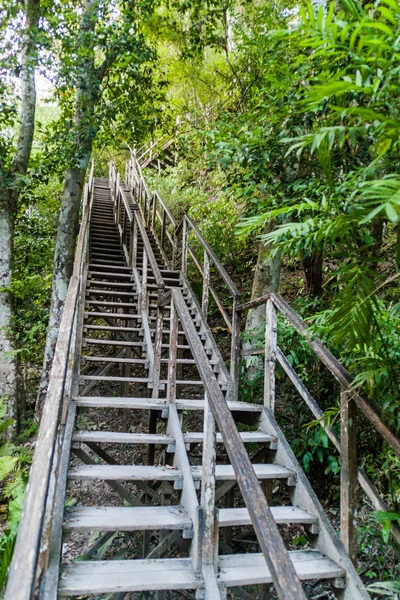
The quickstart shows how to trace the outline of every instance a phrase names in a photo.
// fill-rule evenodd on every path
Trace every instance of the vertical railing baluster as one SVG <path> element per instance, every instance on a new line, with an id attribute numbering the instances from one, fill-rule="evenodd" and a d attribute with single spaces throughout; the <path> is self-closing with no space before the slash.
<path id="1" fill-rule="evenodd" d="M 181 269 L 184 275 L 187 276 L 187 265 L 188 243 L 188 231 L 187 222 L 185 218 L 184 219 L 183 223 L 182 236 L 182 258 Z"/>
<path id="2" fill-rule="evenodd" d="M 138 238 L 138 231 L 136 211 L 134 211 L 132 224 L 131 225 L 131 264 L 133 268 L 136 268 L 137 264 L 137 260 Z"/>
<path id="3" fill-rule="evenodd" d="M 239 299 L 235 297 L 233 299 L 232 324 L 231 351 L 231 358 L 230 371 L 232 383 L 232 401 L 236 401 L 238 398 L 239 378 L 240 362 L 240 345 L 241 323 L 241 315 L 238 309 Z"/>
<path id="4" fill-rule="evenodd" d="M 265 345 L 264 378 L 264 403 L 273 413 L 275 409 L 275 369 L 277 342 L 277 319 L 276 310 L 272 300 L 268 298 L 266 305 Z"/>
<path id="5" fill-rule="evenodd" d="M 156 196 L 155 192 L 152 196 L 152 202 L 153 204 L 152 211 L 151 226 L 154 231 L 156 221 L 157 205 L 156 200 Z"/>
<path id="6" fill-rule="evenodd" d="M 202 560 L 203 564 L 211 564 L 215 568 L 217 567 L 218 545 L 218 526 L 217 515 L 215 505 L 215 477 L 216 455 L 216 431 L 215 420 L 208 401 L 207 394 L 205 394 L 204 405 L 203 442 L 202 472 L 201 505 L 204 511 L 204 524 L 202 544 Z"/>
<path id="7" fill-rule="evenodd" d="M 208 254 L 206 250 L 204 250 L 203 271 L 203 278 L 202 301 L 202 309 L 206 322 L 207 320 L 208 305 L 209 299 L 210 277 L 210 262 Z"/>
<path id="8" fill-rule="evenodd" d="M 354 565 L 357 566 L 357 491 L 358 487 L 357 478 L 357 430 L 356 426 L 357 410 L 355 401 L 351 397 L 351 393 L 342 391 L 341 396 L 341 540 Z"/>
<path id="9" fill-rule="evenodd" d="M 163 207 L 162 221 L 161 232 L 161 246 L 164 251 L 165 234 L 166 230 L 166 214 L 165 207 Z"/>
<path id="10" fill-rule="evenodd" d="M 169 351 L 168 373 L 167 396 L 168 403 L 174 403 L 176 399 L 176 380 L 177 368 L 178 324 L 179 326 L 178 315 L 173 300 L 171 300 L 170 319 L 170 328 Z"/>
<path id="11" fill-rule="evenodd" d="M 147 254 L 145 246 L 143 250 L 142 275 L 142 281 L 141 286 L 142 294 L 141 305 L 141 309 L 147 310 L 148 299 L 147 296 L 147 281 L 148 263 L 148 259 Z"/>

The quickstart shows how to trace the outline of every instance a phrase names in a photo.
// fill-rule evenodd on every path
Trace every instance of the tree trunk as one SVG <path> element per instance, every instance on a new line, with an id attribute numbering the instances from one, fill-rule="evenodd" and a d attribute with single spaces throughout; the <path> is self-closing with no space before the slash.
<path id="1" fill-rule="evenodd" d="M 75 243 L 79 227 L 79 220 L 80 204 L 86 171 L 90 158 L 88 153 L 81 168 L 72 168 L 67 171 L 65 181 L 54 255 L 51 304 L 41 380 L 39 386 L 36 411 L 40 416 L 45 397 L 61 320 L 70 278 L 73 270 L 75 247 Z"/>
<path id="2" fill-rule="evenodd" d="M 315 297 L 320 296 L 322 292 L 323 272 L 323 251 L 319 249 L 315 249 L 310 256 L 303 258 L 303 267 L 306 279 L 307 289 L 310 296 Z"/>
<path id="3" fill-rule="evenodd" d="M 271 249 L 262 241 L 259 246 L 258 257 L 252 286 L 251 301 L 272 291 L 278 291 L 280 279 L 281 255 L 279 251 L 272 259 L 267 257 Z M 249 311 L 246 321 L 246 325 L 245 329 L 246 333 L 259 329 L 265 323 L 265 306 L 261 306 Z"/>
<path id="4" fill-rule="evenodd" d="M 35 69 L 37 61 L 36 35 L 40 11 L 40 0 L 25 0 L 26 27 L 22 35 L 21 70 L 21 93 L 20 122 L 16 150 L 8 173 L 0 163 L 0 310 L 0 398 L 7 401 L 7 418 L 14 420 L 8 432 L 9 436 L 13 437 L 18 431 L 19 421 L 17 395 L 17 371 L 15 358 L 13 354 L 14 350 L 13 335 L 13 318 L 14 314 L 12 293 L 13 245 L 14 224 L 18 198 L 23 184 L 23 179 L 27 172 L 32 146 L 35 122 L 36 95 L 35 82 Z"/>
<path id="5" fill-rule="evenodd" d="M 80 45 L 78 53 L 84 48 L 83 54 L 79 60 L 79 78 L 76 90 L 75 117 L 74 123 L 76 156 L 80 158 L 77 166 L 70 167 L 66 173 L 55 248 L 50 313 L 45 349 L 42 374 L 36 404 L 36 415 L 40 418 L 47 390 L 52 363 L 70 278 L 73 270 L 75 243 L 78 232 L 80 205 L 86 172 L 90 160 L 92 145 L 96 132 L 92 122 L 96 104 L 100 96 L 100 87 L 102 72 L 95 69 L 95 54 L 93 46 L 87 48 L 88 32 L 93 32 L 97 19 L 98 4 L 97 0 L 86 0 L 85 12 L 82 16 L 80 34 Z"/>

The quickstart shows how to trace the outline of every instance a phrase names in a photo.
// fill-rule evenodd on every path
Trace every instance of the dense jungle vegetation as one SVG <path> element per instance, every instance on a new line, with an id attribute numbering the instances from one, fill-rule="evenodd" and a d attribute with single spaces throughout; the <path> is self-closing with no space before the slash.
<path id="1" fill-rule="evenodd" d="M 80 195 L 90 158 L 94 157 L 97 175 L 106 176 L 110 156 L 122 167 L 131 149 L 163 136 L 174 137 L 175 164 L 160 172 L 148 171 L 150 185 L 159 191 L 176 217 L 188 211 L 247 299 L 278 289 L 356 378 L 353 384 L 381 407 L 383 419 L 398 433 L 400 426 L 400 46 L 400 4 L 392 0 L 299 3 L 295 0 L 145 0 L 141 2 L 110 0 L 28 0 L 18 3 L 0 0 L 0 327 L 1 499 L 0 588 L 4 585 L 20 516 L 39 416 L 72 263 L 79 217 Z M 390 536 L 390 521 L 400 522 L 400 461 L 369 426 L 360 419 L 360 461 L 393 511 L 386 516 L 372 511 L 366 502 L 359 521 L 360 568 L 363 579 L 376 585 L 375 592 L 394 599 L 400 588 L 399 548 Z M 278 388 L 281 423 L 297 455 L 328 510 L 337 511 L 340 462 L 322 429 L 300 410 L 292 390 L 282 381 Z M 326 420 L 338 428 L 339 392 L 292 329 L 279 324 L 282 348 L 326 412 Z M 260 365 L 242 360 L 241 398 L 258 401 Z M 245 336 L 257 343 L 262 337 L 262 314 L 248 320 Z"/>

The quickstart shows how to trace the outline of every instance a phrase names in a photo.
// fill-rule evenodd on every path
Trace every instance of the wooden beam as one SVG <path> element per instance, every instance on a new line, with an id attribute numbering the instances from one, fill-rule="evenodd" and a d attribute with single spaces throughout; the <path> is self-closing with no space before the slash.
<path id="1" fill-rule="evenodd" d="M 342 392 L 341 395 L 341 540 L 354 565 L 357 566 L 357 553 L 358 549 L 357 538 L 357 432 L 356 424 L 357 412 L 357 407 L 350 393 Z"/>

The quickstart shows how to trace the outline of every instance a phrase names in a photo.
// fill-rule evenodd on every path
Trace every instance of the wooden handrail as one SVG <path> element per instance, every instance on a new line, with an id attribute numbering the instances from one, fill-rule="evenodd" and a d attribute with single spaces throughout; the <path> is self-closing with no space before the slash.
<path id="1" fill-rule="evenodd" d="M 247 452 L 241 439 L 231 412 L 222 393 L 183 297 L 182 292 L 179 288 L 172 288 L 171 292 L 173 304 L 177 312 L 205 389 L 212 412 L 217 423 L 228 455 L 256 534 L 266 561 L 271 573 L 274 585 L 279 597 L 286 600 L 300 600 L 306 598 L 299 580 L 270 509 Z"/>
<path id="2" fill-rule="evenodd" d="M 73 271 L 69 284 L 65 302 L 45 400 L 29 479 L 27 487 L 25 501 L 12 560 L 5 597 L 6 600 L 30 600 L 34 592 L 36 581 L 39 556 L 48 553 L 51 530 L 44 533 L 43 529 L 51 483 L 51 479 L 58 467 L 54 460 L 57 442 L 63 434 L 61 419 L 67 374 L 73 367 L 69 363 L 73 332 L 82 280 L 82 267 L 85 259 L 89 218 L 93 185 L 93 162 L 88 183 L 85 187 L 84 198 L 84 212 L 78 238 Z"/>
<path id="3" fill-rule="evenodd" d="M 265 354 L 266 373 L 265 378 L 270 380 L 265 387 L 267 394 L 274 385 L 274 367 L 271 363 L 278 362 L 329 438 L 337 451 L 342 455 L 346 455 L 344 462 L 347 467 L 342 466 L 342 481 L 348 488 L 344 498 L 344 505 L 341 501 L 342 528 L 345 532 L 343 541 L 350 554 L 356 553 L 356 534 L 354 528 L 354 519 L 352 512 L 356 506 L 356 479 L 367 495 L 375 509 L 388 512 L 390 509 L 364 471 L 357 467 L 355 451 L 353 456 L 349 455 L 350 450 L 347 446 L 355 446 L 355 432 L 353 432 L 351 440 L 341 439 L 324 421 L 324 413 L 303 383 L 275 341 L 270 339 L 274 336 L 274 324 L 268 323 L 271 319 L 271 313 L 267 319 L 265 347 L 261 348 L 248 348 L 241 351 L 241 356 Z M 259 298 L 250 301 L 238 307 L 238 311 L 242 313 L 258 306 L 272 304 L 290 322 L 297 332 L 305 338 L 307 343 L 316 355 L 332 374 L 341 386 L 342 412 L 342 420 L 347 418 L 349 402 L 354 402 L 373 426 L 383 437 L 392 449 L 398 454 L 400 440 L 390 426 L 383 422 L 379 414 L 379 407 L 369 399 L 365 398 L 352 388 L 352 377 L 325 345 L 317 338 L 312 338 L 310 331 L 302 319 L 279 294 L 271 292 Z M 391 532 L 395 540 L 400 544 L 400 529 L 396 524 L 391 523 Z M 351 423 L 344 421 L 342 425 L 348 436 Z M 266 352 L 267 348 L 269 353 L 268 358 Z M 267 403 L 269 398 L 264 398 Z M 349 459 L 351 464 L 346 464 Z"/>
<path id="4" fill-rule="evenodd" d="M 233 297 L 240 300 L 241 295 L 237 287 L 229 275 L 217 256 L 208 243 L 201 234 L 198 229 L 196 225 L 191 218 L 185 215 L 184 219 L 194 233 L 211 260 L 213 261 L 215 267 L 223 280 L 229 288 Z"/>
<path id="5" fill-rule="evenodd" d="M 380 411 L 378 406 L 371 400 L 364 397 L 352 388 L 353 379 L 349 373 L 324 344 L 317 338 L 312 338 L 309 329 L 301 318 L 279 294 L 272 293 L 271 297 L 275 305 L 285 316 L 299 334 L 306 338 L 308 344 L 312 349 L 324 365 L 325 365 L 345 391 L 351 392 L 352 397 L 363 414 L 383 437 L 397 455 L 400 457 L 400 440 L 396 433 L 389 425 L 385 424 L 379 415 Z"/>

